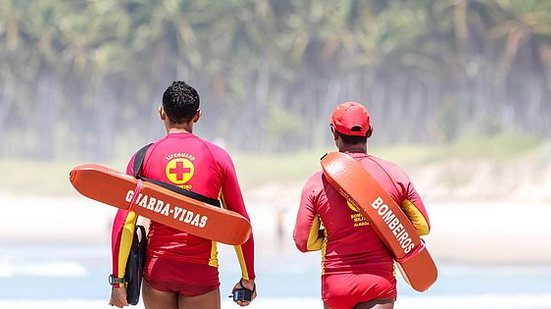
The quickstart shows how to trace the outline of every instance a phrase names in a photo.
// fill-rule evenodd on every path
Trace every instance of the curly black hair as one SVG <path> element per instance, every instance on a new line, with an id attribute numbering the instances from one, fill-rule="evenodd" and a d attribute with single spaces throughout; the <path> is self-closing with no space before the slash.
<path id="1" fill-rule="evenodd" d="M 175 123 L 181 123 L 190 121 L 199 109 L 200 101 L 199 94 L 194 88 L 183 81 L 174 81 L 166 90 L 163 95 L 162 101 L 162 105 L 170 122 Z"/>

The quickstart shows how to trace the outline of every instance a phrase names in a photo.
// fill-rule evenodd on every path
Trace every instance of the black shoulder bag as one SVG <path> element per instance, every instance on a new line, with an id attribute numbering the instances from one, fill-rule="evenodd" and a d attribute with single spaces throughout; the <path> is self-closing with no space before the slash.
<path id="1" fill-rule="evenodd" d="M 141 225 L 136 225 L 132 243 L 126 266 L 125 275 L 125 280 L 127 283 L 127 302 L 132 305 L 136 305 L 138 303 L 140 294 L 143 270 L 145 263 L 147 239 L 145 228 Z"/>
<path id="2" fill-rule="evenodd" d="M 146 255 L 147 237 L 145 228 L 141 225 L 136 225 L 132 243 L 126 266 L 124 279 L 127 284 L 126 288 L 127 292 L 127 302 L 132 305 L 136 305 L 138 303 L 140 294 L 142 280 L 143 270 L 145 263 Z M 133 173 L 134 177 L 139 177 L 145 156 L 148 149 L 151 144 L 148 144 L 140 149 L 136 154 L 133 165 Z"/>

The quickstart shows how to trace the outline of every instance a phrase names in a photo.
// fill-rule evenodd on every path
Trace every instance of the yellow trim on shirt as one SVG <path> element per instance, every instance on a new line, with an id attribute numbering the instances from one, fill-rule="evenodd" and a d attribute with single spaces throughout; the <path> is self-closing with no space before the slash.
<path id="1" fill-rule="evenodd" d="M 216 241 L 212 241 L 211 247 L 211 251 L 208 265 L 210 266 L 217 267 L 219 266 L 217 255 L 217 243 Z"/>
<path id="2" fill-rule="evenodd" d="M 312 225 L 308 236 L 307 245 L 307 250 L 312 251 L 320 250 L 322 248 L 324 237 L 322 239 L 319 235 L 320 225 L 320 219 L 318 215 L 316 215 L 316 216 L 312 222 Z"/>
<path id="3" fill-rule="evenodd" d="M 241 245 L 235 245 L 234 248 L 236 252 L 242 273 L 243 280 L 244 279 L 249 280 L 249 276 L 248 274 L 247 267 L 242 249 Z M 221 204 L 222 208 L 227 209 L 224 197 L 224 195 L 220 191 L 219 197 L 222 203 Z"/>
<path id="4" fill-rule="evenodd" d="M 412 202 L 406 199 L 402 203 L 401 207 L 404 212 L 410 220 L 415 228 L 419 236 L 427 235 L 429 232 L 429 227 L 427 222 L 424 216 Z"/>
<path id="5" fill-rule="evenodd" d="M 118 254 L 118 272 L 117 277 L 121 278 L 125 276 L 125 271 L 128 258 L 131 249 L 137 218 L 136 212 L 130 211 L 126 216 L 121 235 Z"/>
<path id="6" fill-rule="evenodd" d="M 327 240 L 327 230 L 325 229 L 323 229 L 324 235 L 322 243 L 321 252 L 321 273 L 322 275 L 325 274 L 325 264 L 326 258 Z"/>
<path id="7" fill-rule="evenodd" d="M 238 259 L 242 271 L 242 275 L 243 279 L 249 280 L 249 274 L 248 276 L 247 266 L 245 261 L 244 256 L 242 249 L 243 248 L 239 245 L 235 245 L 237 246 L 234 246 Z"/>

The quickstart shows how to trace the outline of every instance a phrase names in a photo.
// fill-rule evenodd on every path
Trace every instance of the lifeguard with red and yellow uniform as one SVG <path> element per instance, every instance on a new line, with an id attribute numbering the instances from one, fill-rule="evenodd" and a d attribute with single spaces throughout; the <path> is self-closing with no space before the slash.
<path id="1" fill-rule="evenodd" d="M 148 147 L 139 175 L 146 179 L 142 181 L 131 176 L 135 174 L 133 168 L 136 155 L 130 160 L 125 175 L 113 170 L 93 164 L 75 167 L 71 173 L 71 182 L 79 192 L 86 196 L 119 208 L 112 228 L 113 276 L 123 278 L 138 215 L 151 219 L 144 277 L 150 285 L 159 290 L 179 290 L 182 295 L 191 296 L 200 295 L 219 287 L 218 275 L 217 240 L 234 245 L 244 279 L 254 279 L 254 240 L 252 236 L 250 222 L 244 203 L 232 160 L 225 150 L 191 133 L 183 132 L 169 134 Z M 147 181 L 147 179 L 159 181 L 196 193 L 210 200 L 221 200 L 223 209 L 218 208 L 182 195 Z"/>

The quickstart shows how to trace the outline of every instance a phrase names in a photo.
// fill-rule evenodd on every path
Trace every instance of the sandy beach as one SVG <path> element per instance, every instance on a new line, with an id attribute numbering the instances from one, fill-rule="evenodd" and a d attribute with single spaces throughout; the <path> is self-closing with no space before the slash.
<path id="1" fill-rule="evenodd" d="M 430 250 L 437 261 L 448 262 L 522 264 L 551 264 L 551 247 L 543 244 L 551 244 L 551 225 L 546 222 L 551 216 L 551 205 L 543 203 L 525 203 L 510 201 L 504 201 L 426 204 L 431 217 L 432 229 L 430 235 L 424 237 Z M 39 242 L 73 244 L 87 244 L 109 243 L 111 223 L 116 209 L 75 194 L 73 196 L 53 197 L 25 197 L 2 194 L 0 198 L 4 203 L 4 212 L 0 219 L 0 241 L 6 243 L 28 243 Z M 257 250 L 295 250 L 292 241 L 292 233 L 300 191 L 300 186 L 293 189 L 274 186 L 266 186 L 245 196 L 257 243 Z"/>
<path id="2" fill-rule="evenodd" d="M 516 199 L 501 201 L 494 200 L 484 202 L 470 201 L 451 203 L 429 201 L 426 204 L 432 220 L 432 233 L 425 238 L 429 249 L 438 264 L 447 265 L 461 265 L 523 267 L 539 265 L 547 269 L 551 263 L 551 227 L 546 221 L 551 215 L 551 205 L 541 201 L 526 203 Z M 111 224 L 116 209 L 81 196 L 76 193 L 71 195 L 42 197 L 0 194 L 0 198 L 4 203 L 4 212 L 0 219 L 0 244 L 11 246 L 47 246 L 95 245 L 104 246 L 109 244 Z M 253 190 L 244 189 L 244 194 L 253 226 L 257 246 L 256 251 L 268 256 L 286 252 L 297 253 L 292 240 L 292 232 L 301 189 L 301 184 L 289 185 L 266 185 Z M 483 293 L 475 291 L 471 294 L 442 293 L 414 296 L 410 293 L 400 297 L 395 306 L 396 309 L 439 308 L 445 309 L 530 308 L 551 308 L 551 288 L 537 288 L 527 293 Z M 0 308 L 28 309 L 39 308 L 51 309 L 80 308 L 112 308 L 101 299 L 42 299 L 32 300 L 19 297 L 13 297 L 0 297 Z M 260 297 L 248 308 L 322 308 L 321 301 L 309 295 L 308 297 Z M 222 308 L 238 308 L 230 301 L 223 299 Z M 311 285 L 318 286 L 318 282 L 311 281 Z M 144 308 L 139 304 L 136 308 Z"/>

